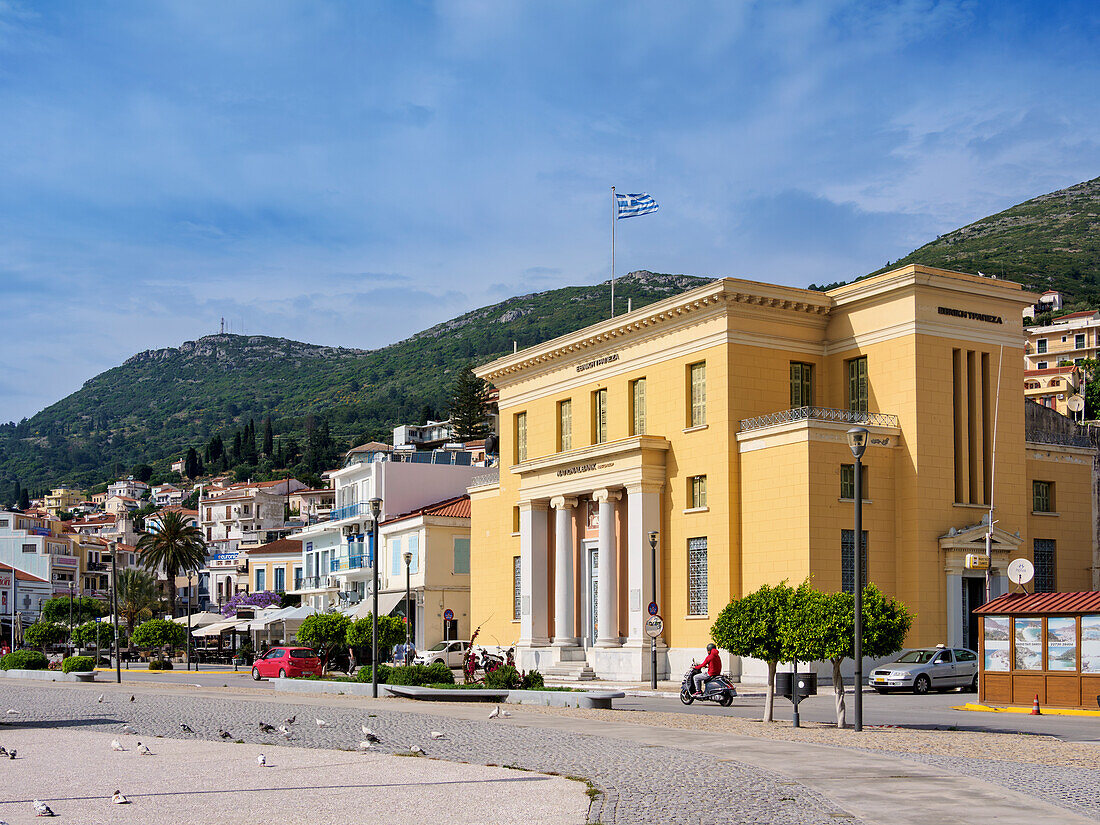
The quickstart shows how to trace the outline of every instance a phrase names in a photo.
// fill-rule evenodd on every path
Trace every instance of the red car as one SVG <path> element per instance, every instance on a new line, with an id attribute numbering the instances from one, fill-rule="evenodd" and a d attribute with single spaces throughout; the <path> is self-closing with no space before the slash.
<path id="1" fill-rule="evenodd" d="M 252 670 L 252 679 L 294 677 L 315 675 L 322 676 L 321 660 L 313 649 L 304 647 L 274 647 L 263 656 L 255 661 Z"/>

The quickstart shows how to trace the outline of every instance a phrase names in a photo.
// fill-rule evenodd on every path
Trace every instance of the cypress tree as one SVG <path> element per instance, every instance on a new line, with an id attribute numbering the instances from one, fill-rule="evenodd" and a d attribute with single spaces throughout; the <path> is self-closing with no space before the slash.
<path id="1" fill-rule="evenodd" d="M 458 375 L 454 385 L 450 415 L 453 437 L 459 441 L 486 437 L 489 433 L 488 416 L 488 385 L 475 375 L 471 366 L 467 365 Z"/>
<path id="2" fill-rule="evenodd" d="M 273 439 L 272 424 L 270 416 L 264 418 L 263 441 L 262 450 L 265 457 L 271 457 L 274 455 L 273 444 Z"/>

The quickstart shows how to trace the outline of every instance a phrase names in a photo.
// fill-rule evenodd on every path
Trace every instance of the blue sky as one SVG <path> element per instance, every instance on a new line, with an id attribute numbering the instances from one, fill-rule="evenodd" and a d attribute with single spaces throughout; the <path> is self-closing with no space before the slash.
<path id="1" fill-rule="evenodd" d="M 604 280 L 609 276 L 610 186 L 653 193 L 661 211 L 619 224 L 618 268 L 751 278 L 795 285 L 854 277 L 898 258 L 938 234 L 1027 198 L 1099 175 L 1100 12 L 1095 3 L 867 2 L 392 2 L 0 2 L 0 326 L 5 367 L 0 371 L 0 421 L 28 416 L 138 351 L 177 344 L 216 330 L 223 314 L 237 331 L 366 348 L 387 344 L 462 312 L 515 294 Z"/>

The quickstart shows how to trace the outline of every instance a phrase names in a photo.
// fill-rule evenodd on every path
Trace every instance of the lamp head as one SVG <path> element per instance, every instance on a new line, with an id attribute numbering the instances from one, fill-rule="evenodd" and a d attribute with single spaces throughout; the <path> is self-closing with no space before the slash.
<path id="1" fill-rule="evenodd" d="M 412 554 L 411 551 L 406 550 L 403 554 L 403 559 L 406 565 L 411 565 Z"/>
<path id="2" fill-rule="evenodd" d="M 654 530 L 649 532 L 649 540 L 651 547 L 655 547 L 658 541 L 658 537 L 659 535 L 658 531 Z"/>
<path id="3" fill-rule="evenodd" d="M 847 440 L 853 455 L 857 459 L 861 459 L 866 449 L 869 433 L 865 428 L 859 427 L 853 427 L 847 431 Z"/>
<path id="4" fill-rule="evenodd" d="M 370 509 L 374 520 L 377 524 L 382 508 L 382 500 L 376 497 L 369 500 Z"/>

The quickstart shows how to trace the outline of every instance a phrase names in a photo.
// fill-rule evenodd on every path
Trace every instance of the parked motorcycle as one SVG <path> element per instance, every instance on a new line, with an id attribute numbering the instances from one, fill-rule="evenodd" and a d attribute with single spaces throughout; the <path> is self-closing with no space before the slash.
<path id="1" fill-rule="evenodd" d="M 736 694 L 736 689 L 728 677 L 722 674 L 707 679 L 704 685 L 704 693 L 700 696 L 695 695 L 693 677 L 701 668 L 697 665 L 693 664 L 686 673 L 681 687 L 680 698 L 683 704 L 690 705 L 697 699 L 701 701 L 715 701 L 723 707 L 730 707 Z"/>
<path id="2" fill-rule="evenodd" d="M 483 648 L 479 650 L 478 667 L 487 673 L 495 670 L 503 666 L 515 667 L 514 648 L 509 648 L 501 652 L 491 652 Z"/>

